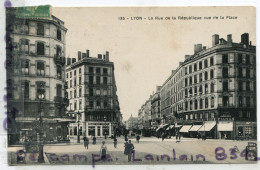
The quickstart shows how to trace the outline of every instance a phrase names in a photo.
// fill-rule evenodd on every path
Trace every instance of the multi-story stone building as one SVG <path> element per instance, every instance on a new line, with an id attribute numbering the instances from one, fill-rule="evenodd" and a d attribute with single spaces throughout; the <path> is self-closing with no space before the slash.
<path id="1" fill-rule="evenodd" d="M 126 122 L 126 129 L 129 130 L 134 131 L 132 130 L 137 130 L 138 128 L 138 117 L 133 117 L 131 114 L 131 116 Z"/>
<path id="2" fill-rule="evenodd" d="M 184 63 L 180 63 L 180 66 L 172 72 L 171 76 L 166 80 L 161 89 L 161 111 L 162 115 L 168 116 L 176 118 L 178 123 L 184 125 L 180 131 L 181 133 L 195 132 L 206 134 L 207 137 L 218 138 L 224 137 L 231 138 L 256 138 L 256 53 L 256 49 L 249 41 L 249 35 L 246 33 L 241 35 L 241 43 L 234 43 L 232 40 L 232 35 L 228 35 L 226 40 L 216 35 L 212 35 L 212 47 L 207 49 L 200 44 L 196 44 L 194 50 L 194 55 L 186 55 Z"/>
<path id="3" fill-rule="evenodd" d="M 119 103 L 116 91 L 117 90 L 114 72 L 114 63 L 109 60 L 109 52 L 102 56 L 102 54 L 98 54 L 98 58 L 90 57 L 89 54 L 89 49 L 84 53 L 78 52 L 78 59 L 76 62 L 76 58 L 67 58 L 66 79 L 67 89 L 67 93 L 69 100 L 68 113 L 76 117 L 76 122 L 70 124 L 69 131 L 70 139 L 76 138 L 78 134 L 81 138 L 84 136 L 91 136 L 102 137 L 106 135 L 111 136 L 119 125 L 122 120 L 122 116 L 120 110 Z"/>
<path id="4" fill-rule="evenodd" d="M 64 25 L 64 22 L 54 16 L 44 19 L 26 19 L 16 18 L 15 9 L 9 9 L 7 11 L 7 66 L 7 92 L 8 104 L 7 108 L 8 112 L 8 140 L 9 144 L 14 144 L 20 142 L 40 140 L 37 138 L 37 134 L 41 133 L 44 141 L 49 141 L 66 140 L 67 136 L 67 118 L 65 114 L 66 100 L 64 94 L 65 71 L 64 64 L 65 66 L 66 42 L 66 34 L 67 30 Z M 40 128 L 39 120 L 41 116 L 42 119 L 42 123 Z M 43 128 L 43 132 L 39 131 Z"/>
<path id="5" fill-rule="evenodd" d="M 161 105 L 160 98 L 160 92 L 161 86 L 157 86 L 156 88 L 156 92 L 152 95 L 151 100 L 151 124 L 152 126 L 156 126 L 160 124 L 161 122 L 161 114 L 160 110 L 161 112 L 160 105 L 161 107 L 160 103 Z"/>

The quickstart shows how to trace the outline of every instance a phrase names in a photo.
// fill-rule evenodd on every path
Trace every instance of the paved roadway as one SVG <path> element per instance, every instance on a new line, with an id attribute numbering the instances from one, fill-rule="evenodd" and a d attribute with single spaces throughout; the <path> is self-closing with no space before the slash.
<path id="1" fill-rule="evenodd" d="M 114 148 L 113 141 L 112 139 L 98 139 L 96 145 L 89 144 L 89 149 L 85 149 L 82 143 L 80 144 L 75 143 L 67 144 L 61 144 L 45 145 L 44 148 L 46 164 L 87 164 L 91 165 L 112 164 L 183 164 L 183 163 L 187 164 L 222 163 L 249 163 L 251 164 L 256 162 L 245 159 L 243 151 L 247 145 L 249 141 L 241 141 L 223 140 L 207 139 L 205 142 L 200 139 L 182 138 L 180 143 L 176 143 L 175 138 L 162 140 L 154 137 L 141 137 L 140 143 L 136 142 L 135 138 L 130 138 L 135 147 L 135 161 L 129 162 L 127 160 L 127 155 L 123 155 L 124 147 L 124 140 L 122 137 L 118 139 L 118 143 L 117 148 Z M 94 154 L 98 155 L 102 141 L 106 141 L 108 153 L 112 158 L 105 162 L 99 160 L 98 156 L 92 155 Z M 16 164 L 14 160 L 14 154 L 20 147 L 12 147 L 8 148 L 9 152 L 13 152 L 13 156 L 9 156 L 13 164 Z M 26 159 L 28 164 L 35 162 L 37 155 L 32 155 L 28 154 Z M 229 150 L 235 147 L 235 146 L 239 149 L 235 152 Z M 217 153 L 215 153 L 216 149 L 221 147 Z M 86 156 L 80 159 L 78 155 Z M 91 139 L 89 143 L 92 143 Z"/>

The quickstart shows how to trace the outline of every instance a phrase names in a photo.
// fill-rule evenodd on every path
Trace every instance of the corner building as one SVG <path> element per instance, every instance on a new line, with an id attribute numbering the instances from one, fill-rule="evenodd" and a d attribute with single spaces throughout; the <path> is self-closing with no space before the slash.
<path id="1" fill-rule="evenodd" d="M 70 123 L 69 130 L 69 135 L 71 140 L 76 140 L 78 135 L 82 138 L 85 136 L 92 137 L 94 136 L 99 137 L 110 136 L 116 133 L 119 126 L 122 121 L 122 116 L 120 110 L 118 97 L 116 92 L 117 90 L 114 72 L 114 63 L 109 60 L 109 52 L 103 55 L 98 53 L 98 58 L 92 57 L 89 56 L 89 50 L 86 50 L 86 53 L 78 52 L 78 59 L 76 62 L 76 58 L 67 58 L 66 77 L 67 90 L 67 94 L 69 99 L 68 113 L 74 117 L 76 121 L 75 123 Z"/>
<path id="2" fill-rule="evenodd" d="M 43 130 L 42 135 L 44 141 L 62 141 L 67 140 L 67 132 L 68 118 L 65 113 L 65 110 L 67 101 L 64 95 L 65 71 L 66 37 L 67 30 L 64 25 L 64 22 L 54 16 L 44 19 L 26 19 L 16 18 L 14 7 L 7 10 L 7 23 L 8 27 L 7 32 L 7 96 L 8 103 L 7 105 L 8 121 L 8 143 L 11 144 L 23 143 L 27 141 L 39 141 L 38 137 L 41 129 Z M 39 120 L 42 116 L 42 127 L 39 127 Z"/>
<path id="3" fill-rule="evenodd" d="M 198 135 L 205 135 L 209 138 L 227 138 L 229 139 L 256 138 L 256 59 L 256 48 L 249 41 L 249 35 L 245 33 L 241 35 L 241 43 L 236 43 L 232 42 L 232 35 L 228 35 L 226 40 L 216 35 L 212 35 L 212 47 L 207 49 L 200 44 L 195 44 L 194 49 L 194 55 L 186 55 L 184 63 L 180 62 L 178 69 L 172 71 L 171 75 L 162 86 L 161 91 L 161 110 L 162 114 L 176 119 L 177 126 L 182 125 L 180 132 L 185 136 L 190 136 L 195 137 Z"/>

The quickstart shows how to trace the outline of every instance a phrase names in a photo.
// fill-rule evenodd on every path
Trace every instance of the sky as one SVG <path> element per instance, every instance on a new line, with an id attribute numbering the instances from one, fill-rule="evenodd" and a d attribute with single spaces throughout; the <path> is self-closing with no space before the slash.
<path id="1" fill-rule="evenodd" d="M 232 34 L 233 42 L 240 42 L 240 37 L 244 32 L 249 33 L 249 38 L 254 46 L 256 42 L 256 28 L 255 7 L 152 7 L 135 7 L 130 8 L 124 7 L 119 8 L 111 7 L 55 7 L 52 14 L 65 22 L 65 26 L 68 30 L 66 36 L 66 57 L 73 57 L 77 58 L 77 51 L 85 52 L 88 48 L 91 57 L 97 57 L 97 54 L 104 54 L 108 50 L 110 54 L 110 61 L 114 62 L 115 68 L 115 77 L 117 85 L 117 92 L 119 99 L 121 111 L 124 120 L 128 119 L 131 115 L 138 116 L 138 111 L 156 88 L 157 85 L 162 85 L 167 78 L 171 75 L 171 70 L 177 69 L 179 62 L 184 61 L 184 55 L 192 55 L 194 52 L 194 44 L 202 44 L 208 48 L 212 46 L 212 35 L 219 34 L 220 38 L 227 39 L 227 34 Z M 182 16 L 186 17 L 191 16 L 203 18 L 202 20 L 165 20 L 165 17 L 177 17 Z M 238 19 L 227 19 L 226 16 L 236 16 Z M 131 20 L 132 17 L 142 17 L 142 20 Z M 163 17 L 163 20 L 155 20 L 156 17 Z M 119 17 L 125 17 L 126 20 L 119 20 Z M 153 20 L 148 20 L 148 17 L 153 17 Z M 215 15 L 219 19 L 212 19 Z M 203 19 L 205 17 L 211 17 L 211 19 Z M 221 15 L 225 19 L 220 19 Z"/>

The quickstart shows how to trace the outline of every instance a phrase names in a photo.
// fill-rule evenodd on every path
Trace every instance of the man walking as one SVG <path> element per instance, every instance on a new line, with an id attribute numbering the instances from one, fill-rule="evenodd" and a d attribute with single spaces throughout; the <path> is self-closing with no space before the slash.
<path id="1" fill-rule="evenodd" d="M 85 150 L 87 148 L 88 150 L 89 140 L 86 136 L 82 139 L 84 140 L 84 144 Z"/>
<path id="2" fill-rule="evenodd" d="M 137 142 L 139 143 L 140 138 L 139 133 L 136 138 Z"/>
<path id="3" fill-rule="evenodd" d="M 134 146 L 131 142 L 131 141 L 130 139 L 127 145 L 126 144 L 128 156 L 128 162 L 130 162 L 132 158 L 132 151 L 134 150 Z"/>
<path id="4" fill-rule="evenodd" d="M 118 147 L 117 146 L 117 140 L 115 136 L 114 138 L 114 148 Z"/>

